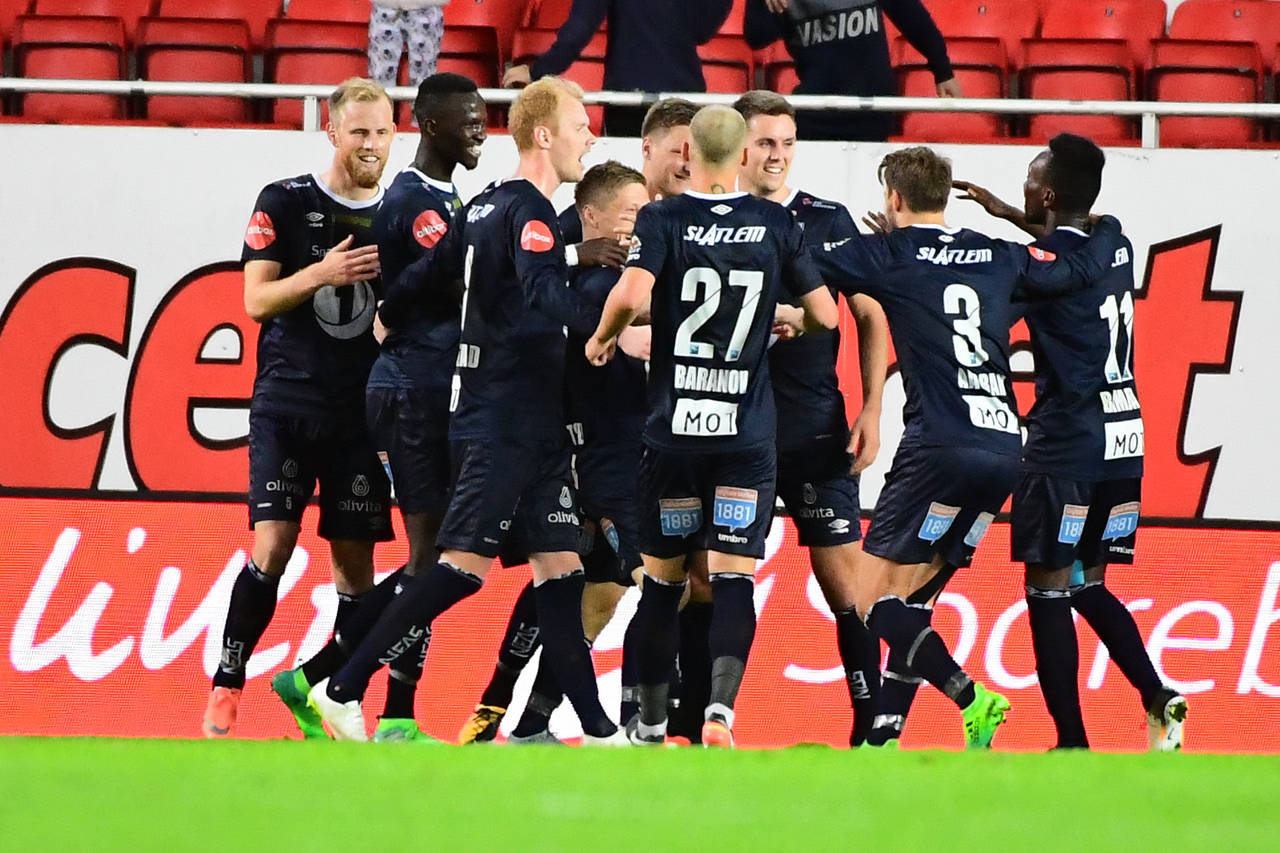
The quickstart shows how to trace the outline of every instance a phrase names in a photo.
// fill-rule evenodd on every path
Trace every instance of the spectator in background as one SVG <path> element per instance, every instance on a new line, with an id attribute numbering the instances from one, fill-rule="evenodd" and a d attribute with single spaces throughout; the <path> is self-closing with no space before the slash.
<path id="1" fill-rule="evenodd" d="M 576 59 L 603 22 L 608 18 L 608 39 L 605 58 L 604 90 L 616 91 L 675 92 L 703 92 L 706 88 L 697 47 L 713 38 L 728 16 L 733 0 L 578 0 L 574 0 L 569 16 L 551 47 L 531 63 L 512 66 L 503 77 L 503 86 L 522 86 L 535 79 L 564 72 Z M 647 106 L 633 107 L 605 107 L 605 131 L 612 136 L 639 136 Z"/>
<path id="2" fill-rule="evenodd" d="M 383 86 L 395 86 L 402 53 L 407 45 L 409 67 L 408 85 L 416 87 L 426 78 L 435 73 L 444 33 L 443 8 L 450 0 L 378 0 L 371 5 L 368 45 L 369 76 Z"/>
<path id="3" fill-rule="evenodd" d="M 782 38 L 794 62 L 800 81 L 794 94 L 828 94 L 878 96 L 898 94 L 881 14 L 886 15 L 928 62 L 941 97 L 959 97 L 963 92 L 951 69 L 944 39 L 921 0 L 747 0 L 743 33 L 750 47 L 758 50 Z M 827 110 L 798 112 L 798 130 L 800 138 L 883 141 L 891 134 L 894 122 L 893 114 L 885 112 L 854 112 Z"/>

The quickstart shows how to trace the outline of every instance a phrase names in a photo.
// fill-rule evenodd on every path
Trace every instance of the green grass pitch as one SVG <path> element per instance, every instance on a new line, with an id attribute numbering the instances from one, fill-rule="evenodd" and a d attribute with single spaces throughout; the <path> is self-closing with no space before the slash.
<path id="1" fill-rule="evenodd" d="M 619 851 L 714 850 L 964 850 L 1005 851 L 1280 850 L 1280 756 L 1228 756 L 1062 753 L 1044 754 L 842 751 L 813 746 L 774 751 L 679 750 L 312 743 L 0 738 L 0 850 L 450 851 L 565 850 Z"/>

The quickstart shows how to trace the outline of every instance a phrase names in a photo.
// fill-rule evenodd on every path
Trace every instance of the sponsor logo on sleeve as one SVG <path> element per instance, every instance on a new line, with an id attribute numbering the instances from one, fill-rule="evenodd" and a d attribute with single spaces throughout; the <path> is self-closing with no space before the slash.
<path id="1" fill-rule="evenodd" d="M 1051 262 L 1057 259 L 1057 254 L 1029 244 L 1027 248 L 1029 254 L 1038 261 L 1045 262 Z"/>
<path id="2" fill-rule="evenodd" d="M 959 508 L 932 501 L 928 510 L 917 537 L 930 542 L 935 542 L 949 530 L 959 512 Z"/>
<path id="3" fill-rule="evenodd" d="M 526 251 L 539 253 L 549 251 L 555 246 L 555 239 L 549 227 L 540 220 L 531 220 L 523 226 L 520 238 L 520 247 Z"/>
<path id="4" fill-rule="evenodd" d="M 422 246 L 429 249 L 435 247 L 448 231 L 448 223 L 434 210 L 428 209 L 419 214 L 415 219 L 412 226 L 413 238 Z"/>
<path id="5" fill-rule="evenodd" d="M 273 222 L 268 214 L 260 210 L 253 213 L 245 233 L 245 242 L 251 249 L 259 251 L 265 249 L 275 241 L 276 233 Z"/>
<path id="6" fill-rule="evenodd" d="M 702 528 L 702 508 L 700 499 L 696 497 L 665 499 L 659 500 L 659 513 L 661 534 L 665 536 L 684 537 L 696 532 Z"/>

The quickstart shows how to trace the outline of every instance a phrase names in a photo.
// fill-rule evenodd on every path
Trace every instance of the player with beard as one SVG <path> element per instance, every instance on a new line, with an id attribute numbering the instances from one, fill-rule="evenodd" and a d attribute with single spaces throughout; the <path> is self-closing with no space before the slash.
<path id="1" fill-rule="evenodd" d="M 459 732 L 460 744 L 493 741 L 514 694 L 515 682 L 539 645 L 533 589 L 529 583 L 516 598 L 499 651 L 497 665 L 474 710 Z M 684 99 L 670 98 L 657 101 L 644 116 L 641 145 L 642 175 L 649 200 L 680 195 L 688 187 L 689 173 L 685 150 L 689 135 L 688 126 L 699 107 Z M 620 267 L 627 254 L 615 233 L 601 233 L 584 240 L 584 221 L 578 203 L 560 213 L 559 222 L 566 246 L 566 262 L 578 272 L 601 267 Z M 622 722 L 628 721 L 636 709 L 632 640 L 624 646 Z M 702 636 L 701 647 L 705 648 L 705 626 L 709 620 L 710 598 L 703 582 L 703 594 L 682 611 L 682 621 L 692 620 L 702 627 L 682 633 L 682 637 Z M 545 674 L 541 687 L 548 696 L 556 692 Z M 633 220 L 619 222 L 629 236 Z M 701 660 L 706 655 L 695 652 L 688 656 Z M 599 248 L 611 244 L 617 254 Z M 598 277 L 603 272 L 598 269 L 591 274 Z M 592 247 L 590 255 L 583 250 Z"/>
<path id="2" fill-rule="evenodd" d="M 393 597 L 403 575 L 416 576 L 433 564 L 435 539 L 447 503 L 449 480 L 448 414 L 449 392 L 459 336 L 458 294 L 447 286 L 429 300 L 413 304 L 401 317 L 381 318 L 390 327 L 369 377 L 366 398 L 369 428 L 396 492 L 410 549 L 407 563 L 376 586 L 363 600 L 359 609 L 319 653 L 298 668 L 276 674 L 271 686 L 294 716 L 306 737 L 326 737 L 321 722 L 305 701 L 312 685 L 335 672 Z M 486 137 L 485 104 L 472 80 L 460 75 L 440 72 L 421 82 L 413 109 L 421 135 L 414 162 L 394 179 L 374 223 L 384 279 L 389 291 L 411 265 L 429 256 L 443 239 L 462 203 L 451 180 L 458 165 L 474 170 Z M 425 737 L 414 720 L 414 696 L 426 651 L 426 636 L 419 647 L 400 657 L 390 669 L 385 709 L 373 736 L 376 741 L 418 740 Z"/>
<path id="3" fill-rule="evenodd" d="M 631 629 L 636 637 L 641 712 L 628 733 L 634 743 L 661 744 L 666 736 L 668 678 L 675 658 L 677 614 L 686 583 L 685 557 L 695 551 L 707 551 L 714 606 L 709 636 L 712 662 L 711 690 L 701 734 L 704 745 L 732 747 L 733 708 L 754 635 L 754 562 L 762 556 L 774 499 L 776 423 L 766 351 L 778 299 L 801 299 L 809 326 L 835 328 L 839 310 L 807 260 L 795 219 L 778 205 L 732 190 L 745 155 L 746 125 L 740 114 L 725 106 L 700 109 L 690 126 L 691 189 L 681 196 L 653 203 L 639 212 L 627 269 L 609 296 L 600 325 L 586 345 L 587 359 L 601 366 L 615 353 L 618 335 L 652 298 L 652 340 L 648 414 L 639 480 L 644 584 Z"/>
<path id="4" fill-rule="evenodd" d="M 778 494 L 797 527 L 800 545 L 808 547 L 813 573 L 835 618 L 837 642 L 853 711 L 850 746 L 860 746 L 871 728 L 879 684 L 879 644 L 856 613 L 854 584 L 861 534 L 858 474 L 874 461 L 879 448 L 879 422 L 883 388 L 887 371 L 887 328 L 883 310 L 868 295 L 854 294 L 847 300 L 857 326 L 863 408 L 850 429 L 835 369 L 840 343 L 838 328 L 776 342 L 769 350 L 770 371 L 778 413 Z M 740 173 L 740 186 L 753 194 L 777 202 L 791 211 L 810 245 L 834 242 L 858 234 L 847 208 L 789 187 L 787 181 L 795 153 L 796 131 L 795 112 L 784 97 L 769 91 L 751 91 L 733 104 L 748 122 L 747 160 Z"/>
<path id="5" fill-rule="evenodd" d="M 367 79 L 353 78 L 342 83 L 329 97 L 330 121 L 326 133 L 335 150 L 328 170 L 278 181 L 262 189 L 249 222 L 243 252 L 246 311 L 261 325 L 249 429 L 249 521 L 255 535 L 250 558 L 235 580 L 223 633 L 222 652 L 202 723 L 206 737 L 226 737 L 233 732 L 249 659 L 274 614 L 279 582 L 299 536 L 301 517 L 319 481 L 320 501 L 319 535 L 330 542 L 332 571 L 339 598 L 335 628 L 340 628 L 360 597 L 372 587 L 374 542 L 392 539 L 389 486 L 364 423 L 364 387 L 379 347 L 372 333 L 380 264 L 372 226 L 384 195 L 379 183 L 394 133 L 391 101 L 381 87 Z"/>
<path id="6" fill-rule="evenodd" d="M 957 664 L 923 612 L 908 605 L 912 596 L 932 582 L 946 566 L 967 567 L 988 525 L 1014 487 L 1022 438 L 1009 376 L 1009 329 L 1014 295 L 1045 297 L 1082 289 L 1109 266 L 1119 245 L 1118 222 L 1105 216 L 1084 246 L 1058 260 L 1052 253 L 945 226 L 944 212 L 951 186 L 950 163 L 925 147 L 914 147 L 887 154 L 880 167 L 889 233 L 848 239 L 814 248 L 813 256 L 823 277 L 844 292 L 865 292 L 883 305 L 895 343 L 907 395 L 903 435 L 864 542 L 858 577 L 858 608 L 870 627 L 906 665 L 947 695 L 962 711 L 967 746 L 988 748 L 1009 707 L 1008 700 L 973 681 Z"/>
<path id="7" fill-rule="evenodd" d="M 525 88 L 512 106 L 509 125 L 521 159 L 515 177 L 492 184 L 466 206 L 435 255 L 415 271 L 414 288 L 390 290 L 385 306 L 391 323 L 409 303 L 429 298 L 430 289 L 460 273 L 464 282 L 461 336 L 451 394 L 452 494 L 437 540 L 441 560 L 418 577 L 403 577 L 402 589 L 342 669 L 313 688 L 309 700 L 340 740 L 367 740 L 361 701 L 372 673 L 415 647 L 436 617 L 479 590 L 494 558 L 501 553 L 507 563 L 526 557 L 532 566 L 540 632 L 548 659 L 582 723 L 585 744 L 625 742 L 625 736 L 601 709 L 581 616 L 584 579 L 577 547 L 581 532 L 572 485 L 563 407 L 564 326 L 581 333 L 600 314 L 569 288 L 562 244 L 549 197 L 561 183 L 582 178 L 582 159 L 594 142 L 579 86 L 551 77 Z"/>
<path id="8" fill-rule="evenodd" d="M 1133 616 L 1105 585 L 1107 564 L 1133 564 L 1143 468 L 1144 430 L 1133 374 L 1134 320 L 1132 245 L 1123 239 L 1109 268 L 1085 290 L 1048 302 L 1028 302 L 1023 307 L 1035 360 L 1036 400 L 1027 417 L 1028 436 L 1011 519 L 1013 559 L 1025 563 L 1026 597 L 1039 683 L 1057 732 L 1057 748 L 1088 748 L 1078 689 L 1079 654 L 1071 607 L 1085 618 L 1139 695 L 1146 712 L 1152 751 L 1181 750 L 1188 700 L 1163 684 L 1148 655 Z M 968 198 L 1038 238 L 1033 244 L 1046 252 L 1065 253 L 1082 243 L 1102 180 L 1105 155 L 1090 139 L 1066 133 L 1056 136 L 1030 164 L 1024 186 L 1024 208 L 1021 212 L 972 183 L 955 182 Z"/>

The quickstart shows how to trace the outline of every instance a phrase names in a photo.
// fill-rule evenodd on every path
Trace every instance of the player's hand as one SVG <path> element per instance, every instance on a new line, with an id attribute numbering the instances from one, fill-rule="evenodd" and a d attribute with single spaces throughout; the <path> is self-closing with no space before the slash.
<path id="1" fill-rule="evenodd" d="M 780 14 L 786 11 L 789 6 L 789 0 L 765 0 L 765 4 L 769 11 L 776 14 Z"/>
<path id="2" fill-rule="evenodd" d="M 651 352 L 652 332 L 651 326 L 643 325 L 641 326 L 629 326 L 620 333 L 617 339 L 617 346 L 625 354 L 633 358 L 649 362 Z"/>
<path id="3" fill-rule="evenodd" d="M 772 333 L 776 335 L 781 339 L 791 339 L 801 336 L 804 332 L 804 308 L 780 303 L 776 307 Z"/>
<path id="4" fill-rule="evenodd" d="M 962 86 L 957 78 L 953 77 L 936 85 L 936 89 L 938 97 L 949 98 L 958 98 L 963 97 Z"/>
<path id="5" fill-rule="evenodd" d="M 851 426 L 851 434 L 847 451 L 855 456 L 851 473 L 859 474 L 875 461 L 880 447 L 879 426 L 879 413 L 863 410 L 856 418 Z"/>
<path id="6" fill-rule="evenodd" d="M 598 367 L 603 366 L 611 360 L 617 349 L 617 338 L 606 341 L 602 341 L 594 335 L 585 344 L 585 354 L 588 361 L 593 365 Z"/>
<path id="7" fill-rule="evenodd" d="M 1001 218 L 1007 218 L 1018 215 L 1019 211 L 997 197 L 987 189 L 967 181 L 956 180 L 952 182 L 952 187 L 963 192 L 957 197 L 961 200 L 971 200 L 981 205 L 988 214 Z"/>
<path id="8" fill-rule="evenodd" d="M 603 266 L 615 269 L 621 269 L 626 260 L 628 253 L 628 246 L 622 243 L 617 238 L 600 237 L 577 244 L 578 262 L 579 267 L 586 268 L 598 266 Z"/>
<path id="9" fill-rule="evenodd" d="M 353 236 L 349 235 L 327 252 L 323 259 L 317 263 L 317 277 L 320 285 L 344 286 L 373 279 L 381 272 L 377 245 L 364 246 L 352 249 Z"/>
<path id="10" fill-rule="evenodd" d="M 530 66 L 525 64 L 511 66 L 504 74 L 500 85 L 505 88 L 521 88 L 528 85 L 531 81 L 531 73 Z"/>
<path id="11" fill-rule="evenodd" d="M 876 211 L 867 211 L 862 220 L 863 224 L 873 233 L 887 233 L 892 230 L 892 226 L 885 213 Z"/>

